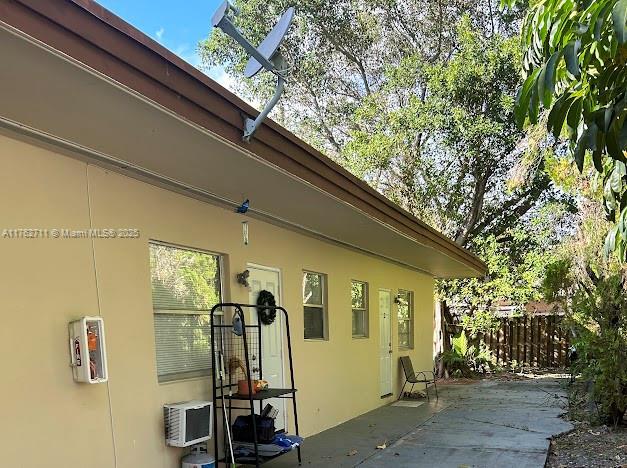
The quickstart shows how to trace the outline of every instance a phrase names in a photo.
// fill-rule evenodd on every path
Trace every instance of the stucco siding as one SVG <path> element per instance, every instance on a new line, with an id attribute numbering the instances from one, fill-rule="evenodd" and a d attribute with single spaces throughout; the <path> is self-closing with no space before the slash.
<path id="1" fill-rule="evenodd" d="M 3 466 L 70 466 L 82 459 L 87 467 L 177 467 L 181 451 L 166 447 L 163 440 L 162 403 L 210 397 L 209 378 L 159 384 L 157 380 L 148 242 L 154 240 L 221 253 L 224 257 L 224 299 L 247 303 L 249 291 L 234 280 L 249 262 L 281 269 L 284 305 L 290 314 L 300 427 L 306 437 L 391 401 L 379 398 L 379 344 L 378 291 L 404 289 L 414 291 L 414 349 L 409 352 L 417 369 L 431 368 L 433 329 L 433 278 L 419 272 L 168 191 L 6 136 L 0 136 L 0 159 L 3 169 L 0 176 L 0 228 L 84 229 L 89 228 L 134 228 L 140 231 L 139 239 L 30 239 L 0 238 L 0 281 L 3 321 L 0 331 L 0 367 L 4 371 L 0 393 L 5 403 L 1 432 Z M 102 315 L 106 323 L 109 383 L 90 386 L 73 382 L 69 364 L 67 322 L 84 315 Z M 329 341 L 303 340 L 302 270 L 326 273 L 328 280 Z M 369 339 L 352 339 L 350 279 L 369 282 Z M 393 388 L 398 393 L 401 381 L 398 359 L 396 307 L 392 306 Z M 243 245 L 241 221 L 249 221 L 250 244 Z M 236 184 L 238 176 L 224 173 Z M 246 197 L 246 187 L 242 187 L 242 199 Z"/>

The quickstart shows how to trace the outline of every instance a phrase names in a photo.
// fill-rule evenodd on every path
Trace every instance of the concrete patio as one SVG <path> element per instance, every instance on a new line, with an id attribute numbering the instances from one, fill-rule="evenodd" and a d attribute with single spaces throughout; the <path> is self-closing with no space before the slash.
<path id="1" fill-rule="evenodd" d="M 510 466 L 539 468 L 544 466 L 551 436 L 571 429 L 571 424 L 559 417 L 563 413 L 566 401 L 562 380 L 544 378 L 521 381 L 483 381 L 467 385 L 440 386 L 440 400 L 422 403 L 419 407 L 401 407 L 389 405 L 375 410 L 307 439 L 303 446 L 303 466 L 312 467 L 463 467 L 491 467 Z M 275 468 L 297 466 L 296 454 L 289 454 L 267 465 Z M 386 449 L 375 448 L 385 443 Z"/>

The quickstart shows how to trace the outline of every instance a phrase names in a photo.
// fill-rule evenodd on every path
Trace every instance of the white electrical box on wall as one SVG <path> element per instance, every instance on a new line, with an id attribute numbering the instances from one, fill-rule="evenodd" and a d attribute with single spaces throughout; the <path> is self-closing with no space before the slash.
<path id="1" fill-rule="evenodd" d="M 69 333 L 71 360 L 74 381 L 93 384 L 106 382 L 108 378 L 106 348 L 104 325 L 104 320 L 100 317 L 92 317 L 86 316 L 69 324 Z"/>

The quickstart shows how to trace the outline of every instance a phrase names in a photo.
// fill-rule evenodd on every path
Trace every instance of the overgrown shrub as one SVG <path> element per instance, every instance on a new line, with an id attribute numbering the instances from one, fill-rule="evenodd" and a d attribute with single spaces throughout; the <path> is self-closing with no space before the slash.
<path id="1" fill-rule="evenodd" d="M 578 355 L 578 366 L 584 377 L 594 382 L 594 395 L 599 404 L 601 419 L 614 424 L 621 423 L 627 410 L 627 293 L 625 289 L 624 278 L 617 274 L 598 280 L 593 288 L 580 288 L 573 298 L 572 309 L 572 320 L 577 337 L 576 344 Z"/>
<path id="2" fill-rule="evenodd" d="M 491 311 L 486 309 L 487 310 L 478 310 L 471 314 L 467 314 L 463 316 L 461 322 L 463 327 L 470 335 L 473 338 L 477 337 L 480 333 L 488 333 L 497 329 L 499 325 L 499 321 Z"/>
<path id="3" fill-rule="evenodd" d="M 577 279 L 568 263 L 562 262 L 553 268 L 547 269 L 547 277 L 544 283 L 547 298 L 560 301 L 568 313 L 568 321 L 574 336 L 572 340 L 577 352 L 577 358 L 572 364 L 574 373 L 580 373 L 584 379 L 592 382 L 593 395 L 598 407 L 601 421 L 613 424 L 621 423 L 627 410 L 627 292 L 625 288 L 625 279 L 620 270 L 598 275 L 589 267 L 585 276 Z"/>
<path id="4" fill-rule="evenodd" d="M 494 360 L 491 352 L 487 346 L 483 341 L 479 341 L 476 345 L 469 343 L 466 333 L 463 331 L 454 337 L 451 342 L 451 349 L 446 351 L 442 354 L 441 358 L 447 370 L 454 376 L 469 376 L 475 373 L 484 373 L 489 370 Z"/>

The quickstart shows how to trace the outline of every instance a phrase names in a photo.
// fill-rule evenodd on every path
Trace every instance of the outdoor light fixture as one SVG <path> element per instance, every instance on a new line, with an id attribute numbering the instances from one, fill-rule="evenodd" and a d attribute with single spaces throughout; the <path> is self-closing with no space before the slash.
<path id="1" fill-rule="evenodd" d="M 277 77 L 277 83 L 274 95 L 266 104 L 256 119 L 246 118 L 244 125 L 243 141 L 249 142 L 251 138 L 261 123 L 267 116 L 279 100 L 283 92 L 287 77 L 288 66 L 279 51 L 279 47 L 290 27 L 294 14 L 294 8 L 290 7 L 283 14 L 275 26 L 257 48 L 254 47 L 233 24 L 233 19 L 228 15 L 232 13 L 234 17 L 239 15 L 239 11 L 230 1 L 226 0 L 218 8 L 212 18 L 212 24 L 237 41 L 250 55 L 244 74 L 247 78 L 251 78 L 263 69 L 272 73 Z"/>
<path id="2" fill-rule="evenodd" d="M 248 280 L 250 273 L 248 269 L 236 274 L 236 278 L 238 283 L 246 287 L 249 287 L 249 283 Z"/>

